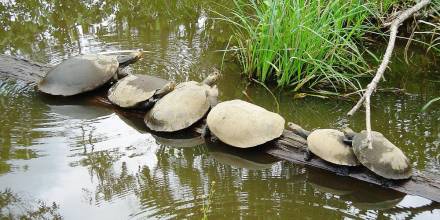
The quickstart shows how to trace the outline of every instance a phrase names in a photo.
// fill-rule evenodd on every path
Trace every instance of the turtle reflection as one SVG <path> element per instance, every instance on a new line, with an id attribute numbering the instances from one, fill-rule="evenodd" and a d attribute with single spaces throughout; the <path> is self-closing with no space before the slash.
<path id="1" fill-rule="evenodd" d="M 190 132 L 186 131 L 187 132 L 181 132 L 169 134 L 167 133 L 156 133 L 152 134 L 153 136 L 160 145 L 165 146 L 179 148 L 186 148 L 199 146 L 204 144 L 204 141 L 200 134 L 194 132 Z"/>
<path id="2" fill-rule="evenodd" d="M 272 165 L 280 160 L 270 155 L 261 152 L 261 147 L 258 147 L 250 149 L 240 149 L 234 148 L 220 142 L 221 141 L 212 142 L 208 141 L 206 144 L 208 149 L 209 155 L 219 162 L 225 164 L 229 165 L 236 168 L 243 168 L 251 170 L 255 170 L 270 169 Z"/>
<path id="3" fill-rule="evenodd" d="M 307 174 L 309 184 L 313 186 L 315 190 L 325 193 L 329 193 L 333 195 L 340 196 L 345 200 L 350 201 L 354 207 L 364 210 L 386 210 L 395 207 L 403 198 L 405 194 L 396 191 L 375 186 L 343 176 L 338 176 L 326 171 L 315 169 L 308 169 L 310 170 Z"/>

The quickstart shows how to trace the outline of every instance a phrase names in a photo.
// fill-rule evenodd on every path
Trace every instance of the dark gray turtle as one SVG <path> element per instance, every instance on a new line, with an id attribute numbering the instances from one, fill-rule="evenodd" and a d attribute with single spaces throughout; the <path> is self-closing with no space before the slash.
<path id="1" fill-rule="evenodd" d="M 345 131 L 348 142 L 352 139 L 352 144 L 354 152 L 360 162 L 363 165 L 373 172 L 387 179 L 407 179 L 411 177 L 412 171 L 409 159 L 405 155 L 401 150 L 387 139 L 379 132 L 372 131 L 372 148 L 369 148 L 367 142 L 367 132 L 363 131 L 359 133 L 352 132 L 351 129 L 346 129 Z"/>
<path id="2" fill-rule="evenodd" d="M 218 72 L 215 72 L 207 77 L 202 83 L 191 81 L 178 84 L 174 90 L 161 98 L 145 116 L 144 121 L 148 128 L 154 131 L 167 132 L 173 132 L 187 128 L 195 123 L 205 116 L 211 107 L 215 105 L 217 101 L 218 91 L 217 86 L 214 85 L 216 81 L 220 76 Z"/>
<path id="3" fill-rule="evenodd" d="M 51 95 L 70 96 L 93 90 L 101 86 L 106 83 L 111 79 L 117 77 L 119 67 L 123 67 L 136 61 L 142 57 L 142 52 L 141 51 L 126 55 L 120 56 L 96 54 L 82 55 L 67 59 L 50 70 L 44 78 L 38 83 L 38 90 Z"/>
<path id="4" fill-rule="evenodd" d="M 221 140 L 222 142 L 234 147 L 243 148 L 248 148 L 260 145 L 280 137 L 284 129 L 285 121 L 280 115 L 269 111 L 259 106 L 240 100 L 233 100 L 223 102 L 215 106 L 209 113 L 207 117 L 207 125 L 205 129 L 209 129 L 209 132 L 205 130 L 204 137 L 211 133 Z"/>
<path id="5" fill-rule="evenodd" d="M 311 132 L 306 131 L 299 126 L 293 123 L 289 122 L 288 126 L 297 133 L 307 135 L 307 142 L 309 154 L 306 155 L 306 160 L 310 160 L 311 153 L 319 157 L 324 160 L 334 164 L 348 166 L 356 166 L 360 164 L 356 157 L 351 146 L 345 143 L 344 142 L 344 133 L 338 130 L 334 129 L 317 129 Z"/>
<path id="6" fill-rule="evenodd" d="M 120 80 L 109 89 L 108 94 L 108 99 L 114 104 L 122 108 L 149 109 L 162 97 L 173 90 L 175 86 L 175 82 L 169 82 L 166 80 L 157 77 L 146 75 L 130 75 Z"/>

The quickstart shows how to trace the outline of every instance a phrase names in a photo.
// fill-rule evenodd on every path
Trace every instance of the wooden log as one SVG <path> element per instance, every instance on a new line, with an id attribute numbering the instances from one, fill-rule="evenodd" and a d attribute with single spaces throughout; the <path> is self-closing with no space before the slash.
<path id="1" fill-rule="evenodd" d="M 422 171 L 414 171 L 413 177 L 408 180 L 392 181 L 384 179 L 376 175 L 364 167 L 359 166 L 350 168 L 348 173 L 343 173 L 348 176 L 355 179 L 398 191 L 403 193 L 420 196 L 436 202 L 440 202 L 440 180 L 438 176 L 434 176 Z M 342 175 L 340 167 L 326 162 L 316 157 L 313 158 L 309 161 L 304 160 L 304 153 L 307 148 L 307 141 L 302 137 L 297 135 L 291 131 L 285 130 L 282 136 L 278 139 L 267 144 L 261 149 L 266 153 L 281 159 L 294 163 L 313 167 L 325 170 L 337 174 Z M 38 63 L 27 60 L 4 55 L 0 55 L 0 78 L 7 79 L 15 79 L 27 83 L 31 85 L 40 80 L 48 69 L 48 65 Z M 99 93 L 91 96 L 87 96 L 89 102 L 101 106 L 113 109 L 119 113 L 134 118 L 142 119 L 144 113 L 135 111 L 127 111 L 116 108 L 107 100 L 104 93 Z M 199 125 L 191 127 L 193 131 L 201 133 L 201 127 L 204 123 L 199 123 Z"/>

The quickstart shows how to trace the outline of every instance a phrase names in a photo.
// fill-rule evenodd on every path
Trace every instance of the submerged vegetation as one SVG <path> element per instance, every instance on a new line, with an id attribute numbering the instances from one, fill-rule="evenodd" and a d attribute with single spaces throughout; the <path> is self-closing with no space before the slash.
<path id="1" fill-rule="evenodd" d="M 364 36 L 368 33 L 378 32 L 380 26 L 386 17 L 385 13 L 395 12 L 397 1 L 391 0 L 377 2 L 352 0 L 348 1 L 338 0 L 324 1 L 290 0 L 283 1 L 275 0 L 262 1 L 258 0 L 245 1 L 241 0 L 234 0 L 236 6 L 231 16 L 221 16 L 225 20 L 234 25 L 234 33 L 230 40 L 230 45 L 236 45 L 236 47 L 228 46 L 228 51 L 235 51 L 245 74 L 262 82 L 266 83 L 276 81 L 277 86 L 286 87 L 294 91 L 305 90 L 315 90 L 324 88 L 335 91 L 342 89 L 360 89 L 359 77 L 370 73 L 374 68 L 370 67 L 367 60 L 379 59 L 362 44 Z"/>

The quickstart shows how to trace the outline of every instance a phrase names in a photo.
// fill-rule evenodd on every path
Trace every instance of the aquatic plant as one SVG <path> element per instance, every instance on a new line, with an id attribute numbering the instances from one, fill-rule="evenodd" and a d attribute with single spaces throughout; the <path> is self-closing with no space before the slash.
<path id="1" fill-rule="evenodd" d="M 244 73 L 251 77 L 255 77 L 262 82 L 267 82 L 275 79 L 280 87 L 290 86 L 295 92 L 305 86 L 311 89 L 318 87 L 345 88 L 349 87 L 357 89 L 359 85 L 357 77 L 368 72 L 369 68 L 359 47 L 359 40 L 367 30 L 371 28 L 368 18 L 372 16 L 371 5 L 362 1 L 345 1 L 341 0 L 323 1 L 293 0 L 284 1 L 272 0 L 263 1 L 252 0 L 248 4 L 241 0 L 234 0 L 236 8 L 232 13 L 233 17 L 221 17 L 235 26 L 235 30 L 231 40 L 231 44 L 236 44 L 238 48 L 229 48 L 229 51 L 235 50 Z"/>

